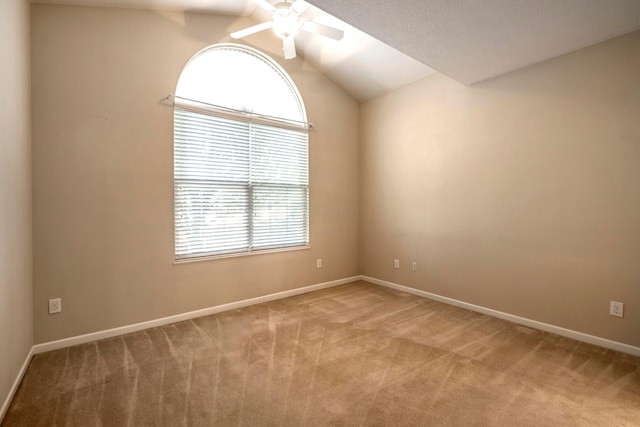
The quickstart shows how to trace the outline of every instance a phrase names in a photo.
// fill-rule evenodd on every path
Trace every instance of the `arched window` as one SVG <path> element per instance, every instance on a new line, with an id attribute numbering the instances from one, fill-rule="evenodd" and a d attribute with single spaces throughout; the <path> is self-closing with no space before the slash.
<path id="1" fill-rule="evenodd" d="M 174 113 L 174 197 L 175 219 L 175 259 L 179 260 L 276 250 L 308 247 L 308 134 L 304 106 L 297 89 L 287 74 L 267 56 L 255 50 L 240 45 L 222 44 L 207 48 L 195 55 L 187 64 L 182 72 L 176 89 Z"/>

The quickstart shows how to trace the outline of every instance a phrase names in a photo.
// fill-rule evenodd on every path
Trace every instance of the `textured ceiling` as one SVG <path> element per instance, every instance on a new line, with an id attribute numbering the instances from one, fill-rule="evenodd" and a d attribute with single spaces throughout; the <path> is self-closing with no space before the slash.
<path id="1" fill-rule="evenodd" d="M 406 0 L 399 2 L 384 0 L 309 0 L 316 6 L 456 80 L 465 84 L 470 84 L 557 56 L 636 30 L 640 29 L 640 0 Z"/>

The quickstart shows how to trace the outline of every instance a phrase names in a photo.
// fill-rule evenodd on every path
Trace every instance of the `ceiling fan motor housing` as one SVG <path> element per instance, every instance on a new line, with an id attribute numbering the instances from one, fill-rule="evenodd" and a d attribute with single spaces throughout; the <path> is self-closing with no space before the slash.
<path id="1" fill-rule="evenodd" d="M 299 16 L 297 12 L 292 8 L 290 3 L 286 2 L 282 2 L 275 5 L 275 9 L 273 13 L 273 27 L 274 31 L 280 38 L 291 37 L 296 35 L 300 28 Z"/>

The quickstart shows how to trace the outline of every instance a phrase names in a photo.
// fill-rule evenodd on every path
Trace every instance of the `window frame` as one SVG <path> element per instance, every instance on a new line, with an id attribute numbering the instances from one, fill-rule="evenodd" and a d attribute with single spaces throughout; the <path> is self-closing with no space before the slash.
<path id="1" fill-rule="evenodd" d="M 174 97 L 173 167 L 173 202 L 174 216 L 173 239 L 174 245 L 173 260 L 175 264 L 215 259 L 304 250 L 310 249 L 310 230 L 311 226 L 310 209 L 309 147 L 309 131 L 312 127 L 307 121 L 305 105 L 298 89 L 290 76 L 277 62 L 261 51 L 244 45 L 232 43 L 221 43 L 206 47 L 195 54 L 182 69 L 178 82 L 193 60 L 211 50 L 222 48 L 237 50 L 242 53 L 251 55 L 266 63 L 284 80 L 295 99 L 302 121 L 238 110 L 227 107 L 180 97 L 177 89 Z M 256 219 L 252 217 L 257 202 L 250 197 L 246 206 L 249 213 L 247 225 L 250 239 L 247 250 L 193 254 L 178 254 L 177 207 L 176 146 L 176 113 L 178 109 L 189 111 L 199 114 L 242 122 L 248 122 L 249 126 L 253 124 L 304 132 L 305 159 L 304 163 L 306 178 L 304 185 L 306 202 L 304 209 L 304 232 L 306 236 L 306 243 L 288 246 L 263 248 L 253 248 L 255 241 L 252 235 Z M 255 185 L 249 180 L 247 186 L 251 197 Z M 251 136 L 246 143 L 251 145 Z"/>

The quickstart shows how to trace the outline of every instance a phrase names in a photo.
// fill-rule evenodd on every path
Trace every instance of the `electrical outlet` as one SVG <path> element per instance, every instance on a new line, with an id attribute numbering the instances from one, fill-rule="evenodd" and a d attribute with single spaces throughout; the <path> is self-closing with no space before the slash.
<path id="1" fill-rule="evenodd" d="M 316 262 L 316 266 L 318 269 L 322 268 L 322 259 L 317 259 Z"/>
<path id="2" fill-rule="evenodd" d="M 418 267 L 417 269 L 417 262 L 413 261 L 415 262 L 412 262 L 412 271 L 417 271 Z"/>
<path id="3" fill-rule="evenodd" d="M 395 269 L 399 269 L 400 267 L 400 263 L 399 259 L 394 259 L 394 267 Z"/>
<path id="4" fill-rule="evenodd" d="M 622 317 L 624 316 L 624 305 L 622 302 L 610 301 L 610 314 L 611 316 Z"/>
<path id="5" fill-rule="evenodd" d="M 48 309 L 49 314 L 53 314 L 62 312 L 61 302 L 61 298 L 56 298 L 54 299 L 50 299 L 49 298 L 48 303 L 49 311 Z"/>

